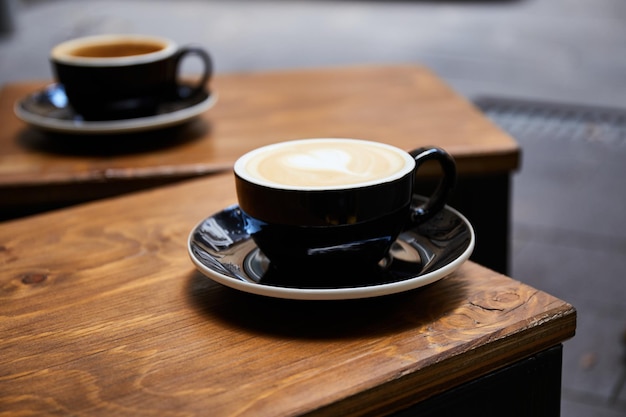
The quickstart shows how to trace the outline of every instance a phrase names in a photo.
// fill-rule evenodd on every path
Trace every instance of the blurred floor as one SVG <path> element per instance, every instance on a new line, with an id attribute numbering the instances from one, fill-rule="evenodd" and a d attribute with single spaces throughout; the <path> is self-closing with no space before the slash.
<path id="1" fill-rule="evenodd" d="M 219 72 L 374 63 L 421 63 L 433 69 L 458 92 L 472 100 L 482 97 L 511 98 L 626 109 L 626 3 L 622 0 L 399 1 L 313 0 L 308 1 L 112 0 L 15 0 L 14 29 L 0 38 L 0 84 L 16 80 L 51 77 L 47 54 L 52 45 L 71 37 L 108 32 L 155 33 L 173 38 L 182 44 L 197 43 L 211 50 Z M 579 311 L 578 336 L 565 344 L 562 416 L 626 416 L 625 358 L 626 304 L 626 224 L 625 220 L 626 136 L 583 135 L 586 140 L 575 140 L 578 134 L 557 134 L 545 126 L 546 118 L 532 120 L 533 128 L 523 129 L 506 121 L 501 114 L 489 113 L 490 117 L 517 138 L 523 149 L 523 165 L 513 182 L 513 227 L 512 266 L 510 275 L 573 303 Z M 598 127 L 592 123 L 583 123 L 577 128 L 589 130 Z"/>

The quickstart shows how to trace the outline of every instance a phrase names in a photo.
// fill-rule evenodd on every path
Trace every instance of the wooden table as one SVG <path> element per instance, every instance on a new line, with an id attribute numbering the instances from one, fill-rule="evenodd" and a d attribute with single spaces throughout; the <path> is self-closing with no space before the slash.
<path id="1" fill-rule="evenodd" d="M 3 415 L 227 416 L 366 415 L 418 412 L 422 415 L 456 415 L 451 410 L 462 410 L 466 415 L 557 416 L 560 400 L 561 343 L 575 334 L 576 311 L 568 303 L 469 261 L 451 275 L 427 287 L 392 296 L 363 300 L 322 302 L 282 300 L 244 294 L 219 285 L 196 271 L 187 254 L 186 241 L 189 233 L 200 220 L 236 202 L 232 173 L 226 173 L 11 221 L 0 224 L 0 402 Z"/>
<path id="2" fill-rule="evenodd" d="M 508 259 L 509 195 L 510 174 L 518 168 L 520 151 L 516 142 L 486 119 L 475 107 L 450 89 L 434 74 L 421 66 L 402 66 L 344 67 L 257 73 L 217 74 L 209 87 L 220 95 L 217 105 L 194 121 L 179 128 L 143 134 L 100 137 L 44 134 L 25 125 L 13 113 L 14 102 L 45 85 L 48 81 L 7 84 L 0 93 L 0 217 L 9 218 L 42 210 L 119 194 L 230 169 L 235 159 L 250 149 L 273 142 L 306 137 L 348 137 L 382 141 L 409 150 L 425 145 L 437 145 L 455 155 L 461 178 L 450 204 L 461 211 L 474 223 L 480 243 L 472 259 L 505 273 Z M 434 170 L 427 168 L 423 177 L 424 190 L 428 190 Z"/>

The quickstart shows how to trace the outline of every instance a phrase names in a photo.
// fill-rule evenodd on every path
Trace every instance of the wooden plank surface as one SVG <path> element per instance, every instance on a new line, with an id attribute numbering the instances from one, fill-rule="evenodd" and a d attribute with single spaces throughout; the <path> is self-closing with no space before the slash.
<path id="1" fill-rule="evenodd" d="M 518 168 L 519 148 L 513 139 L 496 127 L 468 102 L 449 89 L 438 77 L 425 67 L 407 66 L 364 66 L 217 75 L 209 87 L 219 95 L 217 105 L 192 122 L 178 128 L 136 135 L 88 136 L 48 135 L 28 127 L 13 114 L 13 106 L 16 101 L 46 85 L 47 80 L 6 84 L 0 91 L 0 186 L 0 196 L 4 204 L 21 204 L 93 193 L 115 186 L 122 188 L 130 182 L 152 180 L 164 182 L 203 175 L 229 168 L 240 155 L 251 149 L 268 143 L 306 137 L 353 137 L 387 142 L 407 150 L 426 145 L 441 146 L 456 156 L 461 174 L 484 174 L 508 172 Z"/>
<path id="2" fill-rule="evenodd" d="M 395 296 L 348 302 L 302 302 L 268 299 L 237 292 L 214 283 L 197 272 L 186 254 L 186 239 L 193 226 L 209 215 L 235 202 L 232 174 L 224 174 L 0 224 L 0 403 L 9 415 L 108 415 L 131 416 L 254 415 L 283 416 L 309 413 L 323 415 L 358 415 L 395 410 L 559 343 L 574 335 L 576 315 L 573 306 L 552 296 L 468 261 L 450 276 L 430 286 Z"/>

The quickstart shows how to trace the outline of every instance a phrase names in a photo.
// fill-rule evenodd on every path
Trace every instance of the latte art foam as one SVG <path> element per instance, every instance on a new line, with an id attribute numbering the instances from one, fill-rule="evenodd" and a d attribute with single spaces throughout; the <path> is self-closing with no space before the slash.
<path id="1" fill-rule="evenodd" d="M 236 171 L 243 172 L 255 182 L 266 183 L 279 187 L 308 188 L 335 188 L 355 186 L 377 182 L 407 172 L 413 167 L 413 158 L 403 151 L 386 145 L 366 141 L 343 139 L 315 139 L 281 143 L 260 149 L 244 157 L 236 166 Z"/>

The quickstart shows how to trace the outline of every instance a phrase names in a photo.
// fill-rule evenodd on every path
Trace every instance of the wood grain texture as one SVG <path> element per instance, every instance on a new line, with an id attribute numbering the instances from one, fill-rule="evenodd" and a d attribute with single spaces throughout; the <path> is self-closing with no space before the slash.
<path id="1" fill-rule="evenodd" d="M 445 279 L 424 288 L 394 296 L 343 302 L 301 302 L 254 297 L 221 286 L 197 273 L 187 255 L 186 238 L 196 223 L 235 201 L 232 174 L 223 174 L 133 195 L 111 199 L 33 217 L 0 224 L 0 402 L 4 415 L 228 416 L 369 415 L 396 410 L 562 342 L 574 334 L 576 315 L 573 306 L 545 293 L 470 262 Z"/>
<path id="2" fill-rule="evenodd" d="M 7 84 L 0 91 L 0 199 L 4 205 L 67 200 L 83 194 L 87 197 L 114 194 L 115 186 L 124 191 L 130 184 L 150 180 L 163 183 L 199 176 L 230 168 L 237 158 L 250 149 L 274 142 L 307 137 L 353 137 L 386 142 L 407 150 L 426 145 L 442 146 L 456 157 L 461 174 L 484 174 L 510 172 L 519 165 L 519 148 L 513 139 L 496 127 L 468 102 L 453 92 L 434 74 L 424 67 L 408 66 L 361 66 L 251 73 L 218 74 L 209 85 L 219 96 L 216 106 L 193 121 L 178 128 L 132 135 L 94 136 L 48 135 L 28 127 L 13 114 L 13 103 L 45 85 L 47 80 Z"/>

